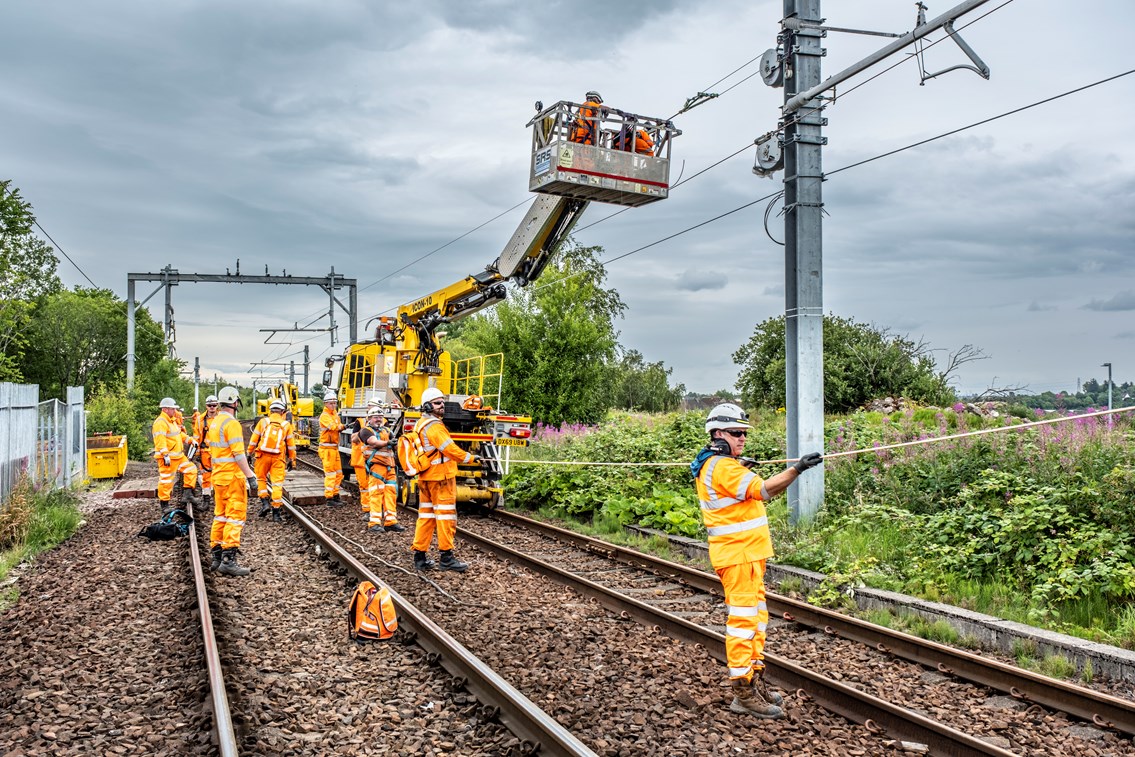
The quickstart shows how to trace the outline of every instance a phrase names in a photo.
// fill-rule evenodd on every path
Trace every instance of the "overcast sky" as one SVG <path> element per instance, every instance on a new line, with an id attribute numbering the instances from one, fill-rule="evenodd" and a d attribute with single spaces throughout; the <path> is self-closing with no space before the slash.
<path id="1" fill-rule="evenodd" d="M 669 116 L 699 90 L 723 95 L 677 118 L 672 179 L 695 174 L 775 127 L 784 91 L 764 86 L 754 63 L 719 84 L 714 83 L 776 43 L 782 0 L 629 3 L 580 1 L 358 2 L 61 1 L 5 4 L 0 10 L 1 112 L 0 178 L 12 179 L 51 236 L 94 283 L 125 296 L 127 272 L 156 272 L 166 265 L 194 273 L 244 272 L 323 276 L 331 270 L 359 280 L 360 321 L 477 272 L 497 256 L 522 216 L 519 208 L 391 278 L 387 274 L 526 200 L 532 107 L 600 89 L 608 105 L 652 116 Z M 970 343 L 990 357 L 962 367 L 953 383 L 963 393 L 1011 385 L 1071 392 L 1111 361 L 1117 383 L 1135 378 L 1135 157 L 1135 74 L 832 177 L 824 186 L 824 310 L 927 342 L 940 358 Z M 993 70 L 990 82 L 963 70 L 920 85 L 913 59 L 842 97 L 827 112 L 826 172 L 1135 68 L 1129 37 L 1135 26 L 1135 4 L 1126 0 L 1015 0 L 965 29 L 961 34 Z M 766 236 L 761 204 L 611 264 L 608 280 L 629 307 L 619 326 L 622 345 L 664 362 L 689 389 L 708 392 L 732 386 L 738 370 L 730 358 L 759 321 L 784 313 L 784 250 Z M 315 288 L 187 284 L 173 292 L 179 357 L 248 384 L 250 363 L 302 359 L 301 345 L 267 345 L 261 329 L 308 323 L 327 310 L 327 296 Z M 578 232 L 576 238 L 613 258 L 774 192 L 782 180 L 755 177 L 752 147 L 655 202 Z M 829 25 L 903 33 L 913 27 L 915 10 L 910 0 L 826 0 L 824 10 Z M 832 33 L 825 40 L 824 75 L 833 74 L 887 43 L 885 38 Z M 968 61 L 947 41 L 926 52 L 931 71 Z M 327 335 L 300 334 L 318 361 L 330 351 Z M 592 203 L 579 225 L 587 227 L 618 208 Z M 60 274 L 67 285 L 88 283 L 77 267 L 61 259 Z M 959 27 L 1005 2 L 994 0 L 961 20 Z M 770 231 L 784 238 L 776 207 Z M 160 294 L 148 306 L 161 321 Z M 931 19 L 955 3 L 930 6 Z"/>

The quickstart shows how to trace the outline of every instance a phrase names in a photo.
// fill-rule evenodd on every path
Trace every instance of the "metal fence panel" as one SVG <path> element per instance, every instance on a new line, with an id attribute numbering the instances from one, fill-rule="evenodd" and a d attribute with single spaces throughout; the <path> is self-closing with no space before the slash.
<path id="1" fill-rule="evenodd" d="M 5 502 L 19 478 L 25 474 L 35 475 L 36 469 L 38 398 L 38 386 L 0 382 L 0 503 Z"/>
<path id="2" fill-rule="evenodd" d="M 67 485 L 73 485 L 86 479 L 86 437 L 85 394 L 84 387 L 67 387 L 67 411 L 71 442 L 68 449 L 68 456 L 67 469 L 68 474 Z"/>

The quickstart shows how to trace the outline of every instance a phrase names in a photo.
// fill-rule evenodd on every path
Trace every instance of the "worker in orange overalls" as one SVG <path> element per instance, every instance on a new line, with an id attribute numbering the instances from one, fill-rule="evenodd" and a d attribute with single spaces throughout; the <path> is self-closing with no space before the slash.
<path id="1" fill-rule="evenodd" d="M 296 468 L 296 449 L 292 424 L 285 418 L 286 404 L 283 399 L 278 398 L 271 401 L 268 415 L 259 420 L 250 437 L 249 451 L 255 455 L 254 469 L 257 481 L 257 495 L 262 505 L 257 517 L 263 517 L 271 513 L 272 522 L 282 522 L 282 487 L 287 470 Z"/>
<path id="2" fill-rule="evenodd" d="M 602 114 L 602 107 L 603 99 L 597 91 L 588 91 L 585 96 L 585 101 L 579 110 L 569 133 L 569 141 L 594 146 L 599 144 L 599 137 Z"/>
<path id="3" fill-rule="evenodd" d="M 247 502 L 249 489 L 255 485 L 256 477 L 247 460 L 241 426 L 234 416 L 241 402 L 238 391 L 233 386 L 226 386 L 217 394 L 220 408 L 216 417 L 208 426 L 206 441 L 212 457 L 215 504 L 210 543 L 213 559 L 211 568 L 224 575 L 235 576 L 247 576 L 250 572 L 248 568 L 239 565 L 237 558 L 243 529 L 247 515 Z"/>
<path id="4" fill-rule="evenodd" d="M 216 417 L 218 407 L 217 396 L 210 395 L 205 399 L 206 411 L 204 415 L 197 415 L 194 420 L 193 431 L 193 437 L 197 444 L 199 455 L 199 466 L 204 504 L 210 507 L 213 503 L 213 497 L 211 475 L 211 456 L 205 438 L 209 423 Z"/>
<path id="5" fill-rule="evenodd" d="M 733 698 L 730 708 L 734 712 L 766 718 L 784 717 L 783 696 L 769 690 L 764 682 L 764 648 L 768 618 L 764 581 L 766 560 L 774 555 L 764 502 L 781 493 L 805 471 L 823 462 L 820 453 L 808 453 L 788 469 L 765 481 L 738 460 L 743 450 L 750 425 L 747 414 L 735 404 L 724 402 L 711 410 L 705 426 L 711 440 L 691 465 L 708 539 L 710 560 L 722 583 L 727 607 L 726 652 Z"/>
<path id="6" fill-rule="evenodd" d="M 632 151 L 638 154 L 650 156 L 654 156 L 654 141 L 646 130 L 639 128 L 634 130 L 633 145 L 631 137 L 632 129 L 631 124 L 626 124 L 615 138 L 613 145 L 614 149 L 622 151 Z"/>
<path id="7" fill-rule="evenodd" d="M 160 401 L 160 412 L 152 425 L 152 435 L 154 450 L 154 457 L 158 466 L 159 476 L 157 494 L 163 513 L 172 507 L 170 502 L 177 475 L 183 475 L 183 489 L 181 501 L 197 506 L 202 503 L 194 491 L 197 480 L 197 467 L 186 457 L 185 448 L 189 440 L 183 428 L 176 421 L 176 401 L 167 396 Z"/>
<path id="8" fill-rule="evenodd" d="M 411 432 L 418 435 L 425 450 L 431 457 L 431 465 L 419 475 L 419 507 L 413 544 L 415 569 L 424 570 L 434 569 L 435 563 L 427 555 L 436 528 L 440 559 L 436 565 L 442 569 L 464 572 L 469 566 L 454 557 L 452 552 L 456 530 L 456 482 L 457 464 L 478 461 L 475 456 L 460 449 L 452 439 L 442 420 L 445 414 L 445 396 L 438 388 L 430 387 L 423 392 L 421 410 L 423 414 Z"/>
<path id="9" fill-rule="evenodd" d="M 342 460 L 338 449 L 340 432 L 345 428 L 337 413 L 337 394 L 332 390 L 328 390 L 323 399 L 324 407 L 319 420 L 320 437 L 318 454 L 321 460 L 324 473 L 324 485 L 326 502 L 330 506 L 337 505 L 340 501 L 339 489 L 344 477 L 342 471 Z"/>
<path id="10" fill-rule="evenodd" d="M 351 452 L 349 463 L 353 470 L 358 488 L 358 499 L 364 521 L 368 521 L 370 516 L 370 494 L 363 445 L 359 438 L 360 431 L 366 427 L 367 416 L 355 418 L 341 433 L 347 434 L 350 440 Z"/>
<path id="11" fill-rule="evenodd" d="M 397 522 L 396 509 L 396 481 L 393 436 L 386 427 L 387 420 L 380 404 L 373 403 L 368 407 L 366 423 L 358 434 L 364 465 L 358 481 L 361 493 L 365 485 L 368 490 L 369 518 L 368 531 L 402 532 L 406 529 Z"/>

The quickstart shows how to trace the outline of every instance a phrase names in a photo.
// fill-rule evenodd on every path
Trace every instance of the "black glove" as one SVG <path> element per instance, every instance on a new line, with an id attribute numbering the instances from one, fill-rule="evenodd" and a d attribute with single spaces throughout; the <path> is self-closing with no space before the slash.
<path id="1" fill-rule="evenodd" d="M 289 459 L 287 462 L 287 470 L 295 470 L 297 465 L 296 461 L 293 459 Z"/>
<path id="2" fill-rule="evenodd" d="M 798 473 L 802 473 L 807 470 L 820 464 L 823 460 L 823 456 L 817 452 L 812 452 L 804 455 L 792 466 Z"/>
<path id="3" fill-rule="evenodd" d="M 246 481 L 248 488 L 248 492 L 254 492 L 258 490 L 258 484 L 257 479 L 254 475 L 253 477 L 247 477 Z"/>

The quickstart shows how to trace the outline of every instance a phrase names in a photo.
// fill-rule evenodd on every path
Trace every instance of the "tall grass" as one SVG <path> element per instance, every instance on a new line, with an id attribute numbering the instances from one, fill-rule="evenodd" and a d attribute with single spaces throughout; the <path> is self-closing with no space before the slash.
<path id="1" fill-rule="evenodd" d="M 71 490 L 35 489 L 26 478 L 17 484 L 0 512 L 0 581 L 4 580 L 15 566 L 41 552 L 46 551 L 70 537 L 80 525 L 82 516 L 78 509 L 78 496 Z M 0 610 L 14 599 L 14 592 L 8 591 L 0 601 Z"/>

